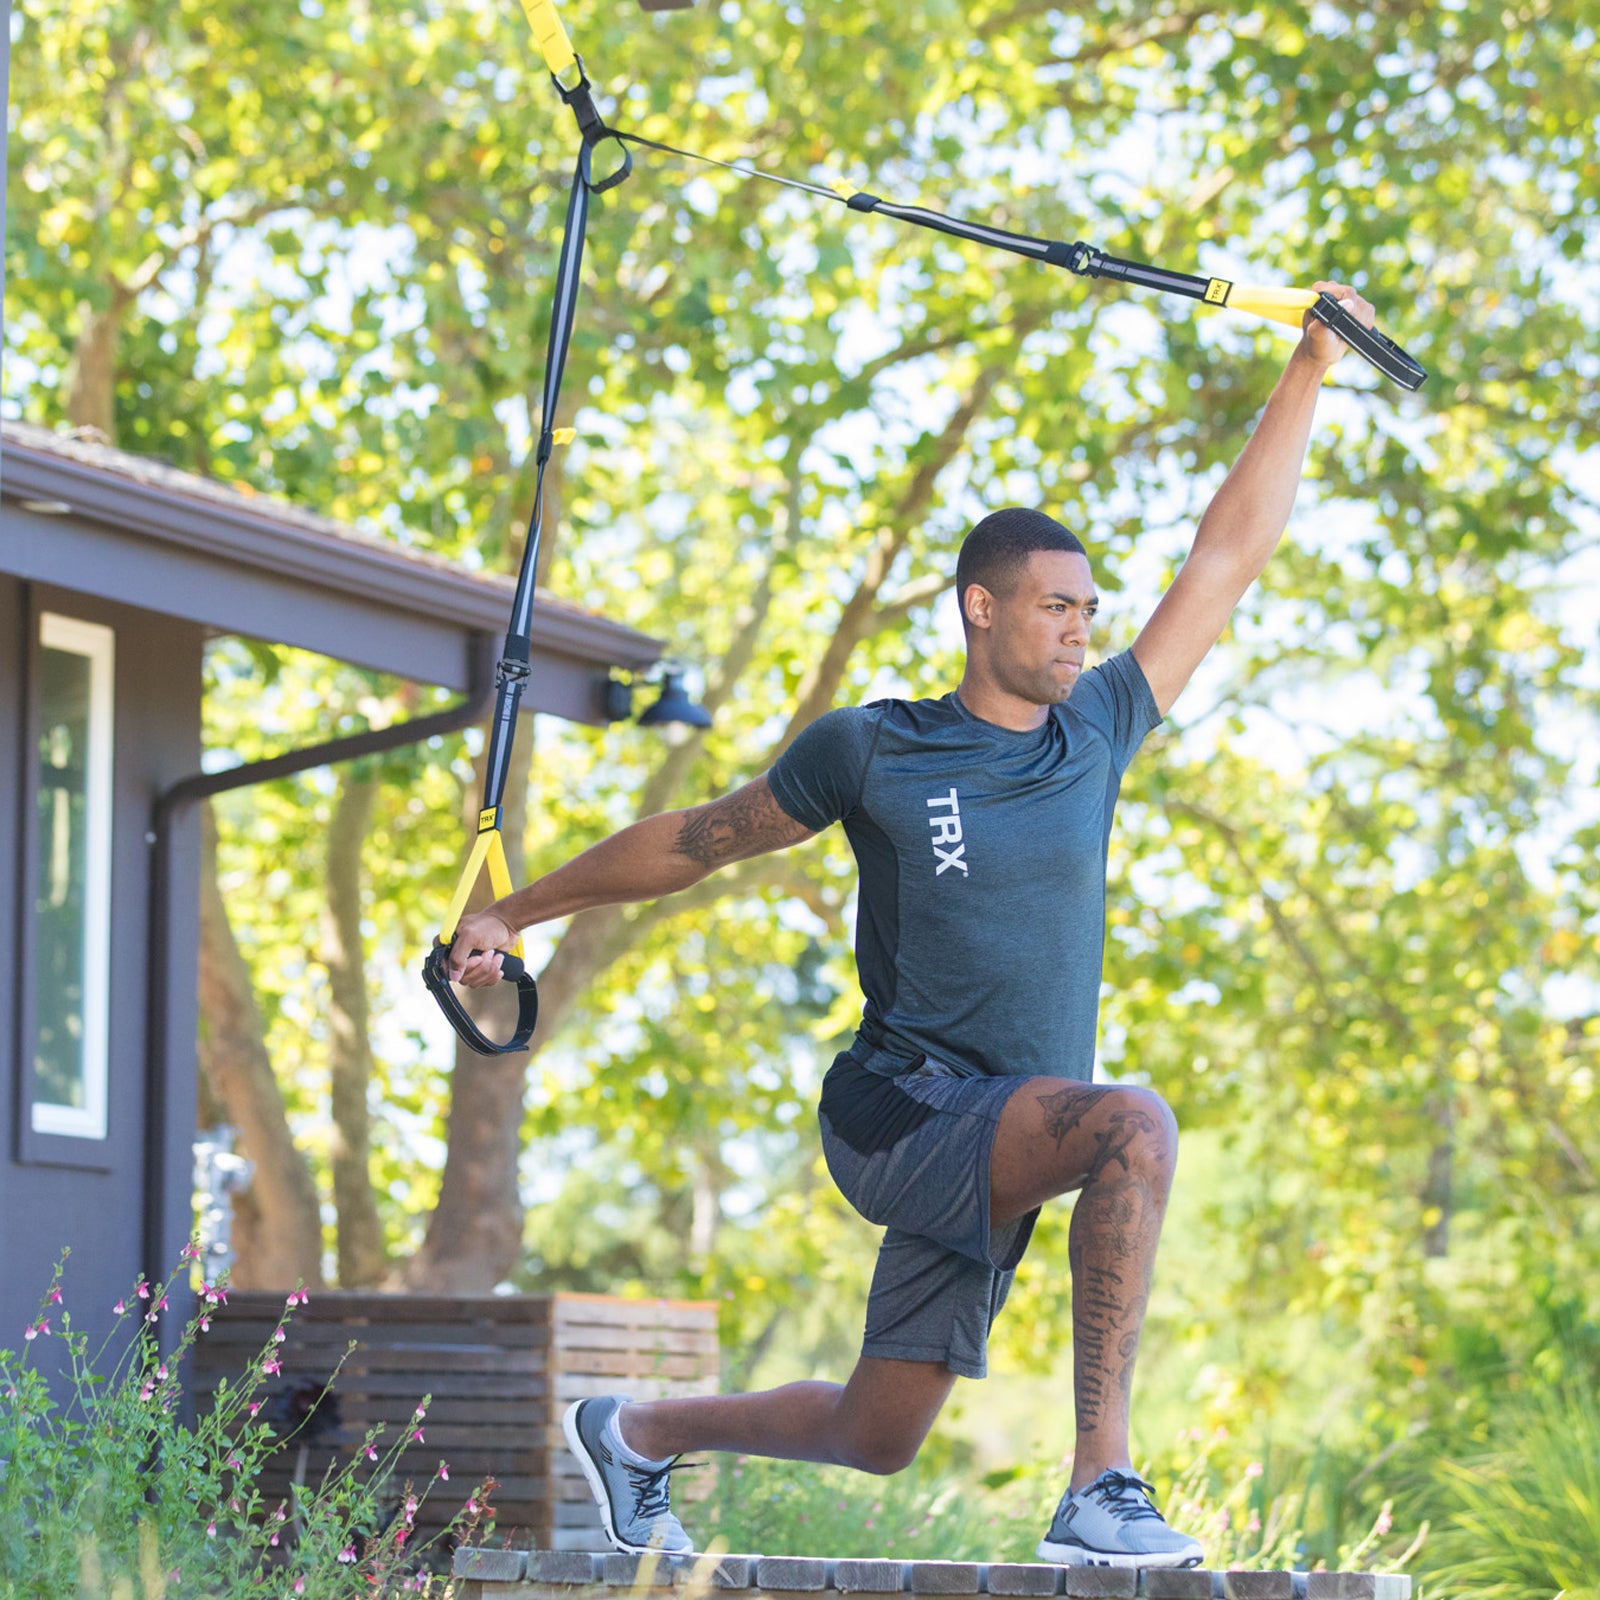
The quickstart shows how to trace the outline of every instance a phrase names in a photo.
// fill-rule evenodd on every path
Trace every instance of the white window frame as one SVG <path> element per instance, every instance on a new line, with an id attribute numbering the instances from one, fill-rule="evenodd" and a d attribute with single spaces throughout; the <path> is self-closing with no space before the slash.
<path id="1" fill-rule="evenodd" d="M 39 646 L 81 656 L 89 661 L 89 723 L 85 769 L 85 814 L 87 829 L 85 856 L 83 969 L 83 1048 L 84 1104 L 78 1108 L 30 1098 L 31 1126 L 35 1133 L 105 1141 L 108 1130 L 109 1040 L 113 801 L 112 788 L 115 638 L 112 627 L 45 611 L 39 622 Z"/>

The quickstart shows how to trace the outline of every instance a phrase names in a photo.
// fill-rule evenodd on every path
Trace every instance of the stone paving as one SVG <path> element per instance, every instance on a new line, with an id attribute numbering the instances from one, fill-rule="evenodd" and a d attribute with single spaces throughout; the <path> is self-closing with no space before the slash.
<path id="1" fill-rule="evenodd" d="M 1130 1569 L 1024 1564 L 744 1555 L 700 1555 L 668 1559 L 612 1553 L 557 1552 L 477 1547 L 456 1551 L 453 1571 L 463 1582 L 463 1600 L 620 1600 L 615 1591 L 683 1590 L 705 1600 L 793 1600 L 806 1595 L 908 1595 L 936 1597 L 1001 1596 L 1032 1600 L 1063 1596 L 1071 1600 L 1410 1600 L 1413 1580 L 1404 1575 L 1361 1572 L 1215 1571 L 1204 1569 Z"/>

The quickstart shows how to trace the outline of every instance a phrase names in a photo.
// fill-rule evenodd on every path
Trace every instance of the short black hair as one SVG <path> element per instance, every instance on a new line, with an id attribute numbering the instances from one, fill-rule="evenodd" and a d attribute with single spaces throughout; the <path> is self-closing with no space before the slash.
<path id="1" fill-rule="evenodd" d="M 956 572 L 956 590 L 963 628 L 967 625 L 964 601 L 967 590 L 974 582 L 998 595 L 1010 590 L 1031 554 L 1042 550 L 1087 554 L 1084 544 L 1067 527 L 1039 510 L 1010 506 L 987 515 L 970 530 L 959 551 Z"/>

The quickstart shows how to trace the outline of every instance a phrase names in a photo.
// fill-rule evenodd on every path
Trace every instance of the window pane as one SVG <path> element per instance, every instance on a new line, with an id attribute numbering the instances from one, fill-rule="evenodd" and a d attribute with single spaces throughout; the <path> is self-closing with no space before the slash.
<path id="1" fill-rule="evenodd" d="M 111 631 L 99 625 L 48 615 L 42 618 L 38 681 L 38 740 L 35 771 L 37 832 L 32 1123 L 37 1131 L 97 1138 L 105 1137 L 109 914 Z"/>

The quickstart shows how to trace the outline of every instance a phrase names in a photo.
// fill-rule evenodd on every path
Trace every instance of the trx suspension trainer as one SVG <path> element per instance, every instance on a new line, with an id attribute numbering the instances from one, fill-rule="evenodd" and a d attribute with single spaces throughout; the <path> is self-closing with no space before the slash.
<path id="1" fill-rule="evenodd" d="M 497 898 L 512 892 L 501 832 L 502 806 L 518 710 L 531 662 L 530 630 L 541 533 L 544 475 L 555 445 L 570 443 L 574 430 L 553 427 L 575 314 L 590 198 L 624 181 L 633 170 L 629 145 L 655 150 L 843 203 L 855 212 L 881 215 L 1089 277 L 1111 279 L 1248 313 L 1298 329 L 1306 312 L 1325 324 L 1379 372 L 1407 391 L 1419 389 L 1428 374 L 1406 351 L 1379 331 L 1363 326 L 1331 294 L 1306 289 L 1253 287 L 1109 256 L 1083 241 L 1066 244 L 978 224 L 918 206 L 903 205 L 840 183 L 827 186 L 714 158 L 610 127 L 593 104 L 592 85 L 550 0 L 520 0 L 560 98 L 574 113 L 582 142 L 570 188 L 556 278 L 542 397 L 534 496 L 510 620 L 497 670 L 496 701 L 488 738 L 484 786 L 475 842 L 423 970 L 424 981 L 463 1042 L 485 1055 L 523 1051 L 531 1040 L 539 1008 L 535 980 L 526 968 L 520 940 L 502 960 L 501 978 L 518 986 L 518 1018 L 511 1038 L 500 1044 L 485 1036 L 447 980 L 450 948 L 473 886 L 486 865 Z M 617 144 L 621 163 L 601 179 L 594 178 L 594 152 L 607 140 Z"/>

